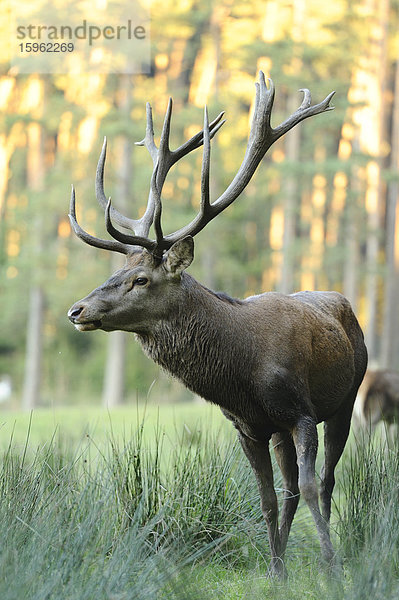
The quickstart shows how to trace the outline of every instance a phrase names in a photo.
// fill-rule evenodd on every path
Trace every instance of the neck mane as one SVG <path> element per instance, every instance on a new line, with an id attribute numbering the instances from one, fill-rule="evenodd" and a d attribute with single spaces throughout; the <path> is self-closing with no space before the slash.
<path id="1" fill-rule="evenodd" d="M 221 405 L 221 398 L 215 398 L 215 389 L 226 389 L 226 395 L 232 394 L 231 386 L 233 379 L 236 386 L 240 387 L 240 376 L 237 372 L 240 367 L 241 346 L 236 343 L 243 334 L 240 324 L 239 312 L 244 302 L 230 297 L 223 293 L 216 293 L 203 286 L 184 272 L 181 283 L 182 294 L 179 303 L 169 320 L 160 320 L 150 333 L 137 336 L 147 354 L 167 371 L 182 381 L 190 390 L 210 401 Z"/>

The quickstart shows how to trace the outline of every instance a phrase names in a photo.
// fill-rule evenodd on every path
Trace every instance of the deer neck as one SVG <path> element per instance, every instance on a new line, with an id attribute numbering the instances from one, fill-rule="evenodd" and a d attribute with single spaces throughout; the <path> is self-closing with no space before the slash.
<path id="1" fill-rule="evenodd" d="M 215 388 L 227 390 L 233 374 L 235 375 L 239 364 L 239 350 L 242 346 L 235 343 L 237 336 L 242 339 L 239 314 L 243 303 L 222 294 L 217 294 L 203 286 L 186 273 L 182 276 L 181 293 L 178 303 L 169 318 L 160 320 L 147 334 L 139 334 L 138 338 L 147 354 L 167 371 L 182 381 L 189 389 L 209 400 L 220 404 L 219 399 L 212 398 Z"/>

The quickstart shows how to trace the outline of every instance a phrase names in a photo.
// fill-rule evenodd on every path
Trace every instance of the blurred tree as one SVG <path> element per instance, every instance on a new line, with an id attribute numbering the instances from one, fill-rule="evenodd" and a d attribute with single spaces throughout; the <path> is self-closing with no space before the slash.
<path id="1" fill-rule="evenodd" d="M 387 267 L 385 279 L 385 300 L 381 358 L 382 366 L 389 369 L 398 368 L 399 342 L 399 313 L 398 308 L 399 286 L 399 169 L 399 58 L 395 62 L 394 77 L 392 119 L 391 140 L 391 150 L 390 165 L 391 177 L 387 187 L 386 236 L 386 245 Z"/>
<path id="2" fill-rule="evenodd" d="M 33 266 L 32 277 L 30 283 L 28 319 L 27 327 L 26 344 L 25 372 L 22 405 L 25 410 L 31 410 L 39 404 L 41 389 L 43 340 L 43 324 L 45 320 L 45 293 L 41 276 L 41 269 L 38 263 L 42 258 L 46 242 L 43 224 L 45 216 L 41 211 L 31 207 L 32 220 L 31 225 L 33 237 L 32 257 L 36 257 L 36 262 Z M 27 128 L 27 161 L 26 168 L 27 186 L 31 191 L 31 203 L 40 202 L 40 197 L 44 192 L 45 167 L 44 162 L 44 137 L 43 128 L 40 122 L 32 121 Z M 37 119 L 42 116 L 43 105 L 46 94 L 44 82 L 37 77 L 31 77 L 26 92 L 30 102 L 35 97 L 34 107 Z"/>
<path id="3" fill-rule="evenodd" d="M 294 275 L 297 258 L 295 250 L 295 234 L 298 211 L 298 200 L 300 196 L 300 181 L 294 169 L 283 180 L 283 192 L 284 198 L 283 202 L 284 218 L 282 251 L 283 257 L 280 282 L 277 288 L 283 293 L 292 293 L 295 289 L 295 280 Z M 289 67 L 294 73 L 300 73 L 303 67 L 302 57 L 304 42 L 305 0 L 300 0 L 292 4 L 292 55 Z M 300 151 L 301 127 L 295 127 L 284 140 L 285 148 L 285 158 L 288 164 L 297 164 L 300 160 Z M 287 114 L 291 114 L 298 108 L 298 98 L 297 94 L 290 93 L 286 103 Z"/>
<path id="4" fill-rule="evenodd" d="M 365 9 L 374 15 L 375 22 L 370 31 L 369 55 L 364 60 L 362 72 L 368 95 L 368 99 L 365 117 L 367 124 L 363 124 L 363 131 L 360 139 L 361 149 L 369 154 L 370 158 L 365 169 L 366 195 L 365 201 L 368 218 L 368 230 L 366 246 L 367 275 L 366 286 L 367 313 L 366 340 L 370 359 L 376 360 L 378 355 L 377 335 L 378 329 L 378 316 L 380 312 L 379 291 L 381 280 L 380 257 L 380 248 L 381 216 L 384 212 L 385 188 L 382 176 L 383 160 L 383 145 L 386 139 L 385 125 L 387 116 L 386 111 L 387 67 L 387 31 L 389 15 L 389 0 L 367 0 Z"/>
<path id="5" fill-rule="evenodd" d="M 128 134 L 129 129 L 128 124 L 131 118 L 132 98 L 133 89 L 131 75 L 119 75 L 116 90 L 116 96 L 115 103 L 117 107 L 119 119 L 122 124 L 121 131 L 117 140 L 117 160 L 115 189 L 116 203 L 123 214 L 127 214 L 128 203 L 132 178 L 132 168 L 131 157 L 132 147 L 131 140 Z M 103 405 L 110 408 L 117 406 L 123 403 L 125 392 L 125 374 L 127 333 L 119 331 L 109 333 L 108 345 L 103 388 Z M 122 267 L 125 261 L 119 254 L 114 253 L 111 258 L 111 268 L 112 272 Z"/>

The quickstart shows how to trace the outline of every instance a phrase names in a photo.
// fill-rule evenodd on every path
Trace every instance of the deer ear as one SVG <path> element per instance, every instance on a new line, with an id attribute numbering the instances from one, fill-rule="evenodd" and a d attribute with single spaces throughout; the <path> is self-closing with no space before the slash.
<path id="1" fill-rule="evenodd" d="M 166 255 L 165 266 L 168 271 L 173 274 L 179 274 L 190 265 L 194 257 L 194 242 L 192 236 L 188 236 L 174 243 L 167 253 Z"/>

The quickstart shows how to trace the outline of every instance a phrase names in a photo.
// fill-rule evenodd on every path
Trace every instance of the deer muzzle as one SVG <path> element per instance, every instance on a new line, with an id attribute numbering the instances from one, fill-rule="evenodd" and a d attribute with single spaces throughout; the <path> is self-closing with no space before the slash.
<path id="1" fill-rule="evenodd" d="M 77 303 L 72 306 L 68 312 L 68 317 L 69 319 L 79 331 L 88 331 L 95 330 L 101 328 L 102 323 L 100 319 L 92 319 L 88 313 L 87 306 L 81 303 Z"/>

